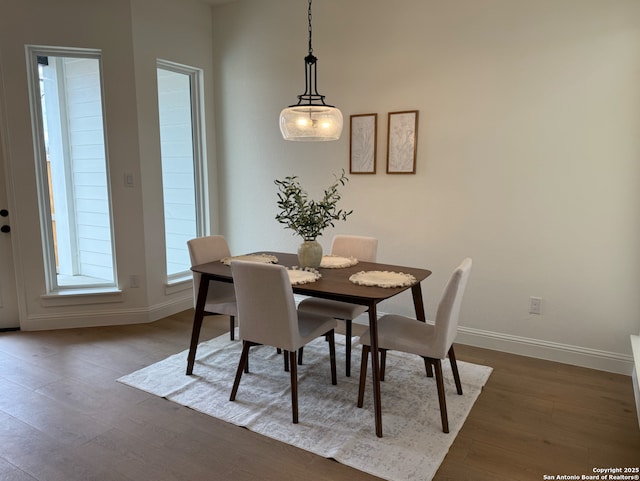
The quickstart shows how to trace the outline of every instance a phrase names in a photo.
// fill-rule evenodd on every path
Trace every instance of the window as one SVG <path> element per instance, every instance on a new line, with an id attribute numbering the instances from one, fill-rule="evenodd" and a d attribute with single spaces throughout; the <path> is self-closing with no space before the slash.
<path id="1" fill-rule="evenodd" d="M 32 114 L 33 118 L 40 217 L 48 292 L 81 288 L 115 286 L 115 262 L 103 112 L 100 52 L 92 50 L 37 47 L 27 47 Z"/>
<path id="2" fill-rule="evenodd" d="M 190 276 L 190 260 L 186 243 L 190 239 L 204 234 L 206 230 L 204 225 L 204 196 L 202 130 L 200 98 L 200 86 L 201 70 L 159 60 L 157 70 L 159 116 L 165 230 L 166 266 L 168 283 Z"/>

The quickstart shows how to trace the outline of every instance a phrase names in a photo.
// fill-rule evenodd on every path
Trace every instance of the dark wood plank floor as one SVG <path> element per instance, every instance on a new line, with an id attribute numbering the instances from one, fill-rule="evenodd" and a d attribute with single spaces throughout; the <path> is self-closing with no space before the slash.
<path id="1" fill-rule="evenodd" d="M 369 481 L 377 478 L 226 423 L 116 382 L 116 378 L 188 348 L 192 315 L 191 310 L 150 324 L 37 332 L 0 332 L 0 479 L 13 481 L 164 480 L 248 480 L 330 480 Z M 544 475 L 589 475 L 595 467 L 628 467 L 640 465 L 640 431 L 635 412 L 631 381 L 628 377 L 460 345 L 456 347 L 459 359 L 493 366 L 493 374 L 434 479 L 439 480 L 472 481 L 542 480 Z M 201 341 L 227 332 L 228 318 L 208 317 Z"/>

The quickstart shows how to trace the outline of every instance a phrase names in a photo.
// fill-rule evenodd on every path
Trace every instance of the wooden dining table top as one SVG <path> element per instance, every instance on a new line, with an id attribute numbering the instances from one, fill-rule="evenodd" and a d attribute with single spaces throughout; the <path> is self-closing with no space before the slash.
<path id="1" fill-rule="evenodd" d="M 352 275 L 364 271 L 385 271 L 409 274 L 415 277 L 417 284 L 432 274 L 430 270 L 412 267 L 370 262 L 359 261 L 354 266 L 335 268 L 317 268 L 322 277 L 314 282 L 292 286 L 295 293 L 329 299 L 346 301 L 358 304 L 367 305 L 373 302 L 379 302 L 394 296 L 405 290 L 409 289 L 413 286 L 391 287 L 380 287 L 355 284 L 349 280 Z M 191 267 L 193 272 L 204 274 L 211 279 L 227 282 L 232 282 L 231 267 L 220 261 L 214 261 Z M 299 265 L 297 254 L 279 252 L 261 251 L 254 254 L 265 254 L 277 257 L 277 264 L 290 268 Z"/>

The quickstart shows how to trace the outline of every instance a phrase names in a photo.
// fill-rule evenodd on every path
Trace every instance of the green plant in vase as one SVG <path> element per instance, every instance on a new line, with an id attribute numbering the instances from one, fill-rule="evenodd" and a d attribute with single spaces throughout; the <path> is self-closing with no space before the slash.
<path id="1" fill-rule="evenodd" d="M 281 180 L 276 179 L 274 183 L 278 186 L 277 205 L 280 210 L 275 219 L 299 236 L 303 238 L 303 242 L 298 251 L 299 262 L 302 267 L 308 267 L 317 268 L 320 264 L 322 257 L 322 249 L 316 238 L 321 235 L 325 228 L 334 226 L 335 221 L 345 221 L 353 211 L 345 211 L 336 207 L 341 197 L 338 189 L 349 181 L 343 169 L 340 177 L 334 176 L 336 181 L 325 190 L 323 198 L 317 201 L 310 198 L 299 182 L 297 176 L 288 176 Z"/>

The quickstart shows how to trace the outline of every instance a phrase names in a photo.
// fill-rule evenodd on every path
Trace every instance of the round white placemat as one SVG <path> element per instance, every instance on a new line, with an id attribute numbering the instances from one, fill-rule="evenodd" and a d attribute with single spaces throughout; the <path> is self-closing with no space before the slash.
<path id="1" fill-rule="evenodd" d="M 295 267 L 291 268 L 287 268 L 288 275 L 292 285 L 297 285 L 315 282 L 316 281 L 321 278 L 321 274 L 317 270 L 310 268 L 300 268 Z"/>
<path id="2" fill-rule="evenodd" d="M 410 274 L 387 271 L 362 271 L 353 275 L 348 279 L 355 284 L 366 286 L 387 288 L 412 286 L 417 282 L 416 278 Z"/>
<path id="3" fill-rule="evenodd" d="M 278 260 L 276 256 L 265 254 L 249 254 L 245 255 L 241 255 L 221 258 L 220 261 L 226 265 L 230 265 L 231 261 L 236 260 L 247 261 L 251 262 L 264 263 L 272 263 L 274 264 L 278 262 Z"/>
<path id="4" fill-rule="evenodd" d="M 346 257 L 330 255 L 324 255 L 322 259 L 320 266 L 322 268 L 342 268 L 354 266 L 358 263 L 357 259 L 353 257 Z"/>

